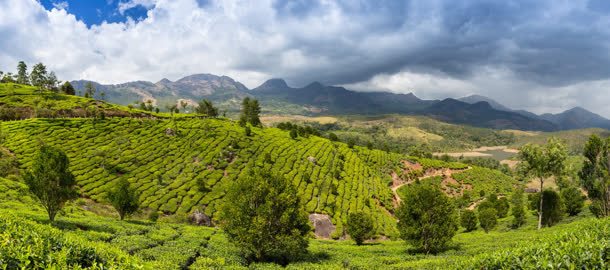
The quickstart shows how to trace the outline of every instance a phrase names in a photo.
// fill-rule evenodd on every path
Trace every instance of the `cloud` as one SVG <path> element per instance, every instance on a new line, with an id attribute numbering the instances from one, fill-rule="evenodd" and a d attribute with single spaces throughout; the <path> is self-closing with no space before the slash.
<path id="1" fill-rule="evenodd" d="M 54 8 L 59 9 L 68 10 L 69 6 L 68 2 L 64 1 L 60 1 L 58 2 L 53 2 L 52 4 Z"/>
<path id="2" fill-rule="evenodd" d="M 118 2 L 118 11 L 122 13 L 139 5 L 148 9 L 146 18 L 136 21 L 129 19 L 123 23 L 104 23 L 90 27 L 62 8 L 46 10 L 35 0 L 4 0 L 0 5 L 0 70 L 12 70 L 20 59 L 29 63 L 44 62 L 63 79 L 91 79 L 106 83 L 117 83 L 136 80 L 156 81 L 165 77 L 174 80 L 190 74 L 206 72 L 233 77 L 252 88 L 272 77 L 284 77 L 292 86 L 302 86 L 312 81 L 319 81 L 326 84 L 345 85 L 361 90 L 388 90 L 396 92 L 413 92 L 425 98 L 457 97 L 473 93 L 483 94 L 514 107 L 535 110 L 556 111 L 579 105 L 609 116 L 610 87 L 610 6 L 603 0 L 573 0 L 569 1 L 533 0 L 491 1 L 482 0 L 464 1 L 437 0 L 423 1 L 390 1 L 264 0 L 258 1 L 222 0 L 131 0 Z"/>
<path id="3" fill-rule="evenodd" d="M 125 11 L 138 6 L 141 6 L 147 9 L 150 9 L 154 7 L 157 1 L 158 0 L 129 0 L 125 2 L 122 1 L 118 3 L 118 10 L 120 14 L 124 14 Z M 109 4 L 113 3 L 111 1 L 107 3 Z"/>

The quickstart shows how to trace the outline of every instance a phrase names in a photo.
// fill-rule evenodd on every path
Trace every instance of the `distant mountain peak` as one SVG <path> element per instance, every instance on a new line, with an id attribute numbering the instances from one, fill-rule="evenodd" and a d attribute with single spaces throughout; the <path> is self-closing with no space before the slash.
<path id="1" fill-rule="evenodd" d="M 183 77 L 176 82 L 195 81 L 203 81 L 216 80 L 222 78 L 219 76 L 207 73 L 204 73 L 200 74 L 195 74 Z"/>
<path id="2" fill-rule="evenodd" d="M 266 81 L 261 85 L 257 88 L 289 88 L 289 87 L 285 81 L 286 80 L 284 80 L 280 78 L 273 78 Z"/>
<path id="3" fill-rule="evenodd" d="M 497 110 L 504 111 L 513 111 L 513 110 L 488 97 L 476 94 L 475 94 L 464 97 L 457 99 L 461 101 L 467 103 L 474 104 L 483 101 L 488 103 L 491 107 Z"/>
<path id="4" fill-rule="evenodd" d="M 305 88 L 321 88 L 325 86 L 321 83 L 317 81 L 316 81 L 314 82 L 313 82 L 304 87 Z"/>
<path id="5" fill-rule="evenodd" d="M 164 78 L 162 79 L 156 83 L 159 84 L 165 84 L 173 82 L 166 78 Z"/>

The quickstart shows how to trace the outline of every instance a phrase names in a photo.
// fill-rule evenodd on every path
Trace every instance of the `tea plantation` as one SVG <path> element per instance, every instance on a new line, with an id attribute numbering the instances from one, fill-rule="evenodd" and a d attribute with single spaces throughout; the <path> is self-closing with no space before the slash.
<path id="1" fill-rule="evenodd" d="M 575 268 L 588 269 L 608 268 L 610 257 L 610 219 L 593 219 L 587 209 L 577 217 L 566 218 L 558 226 L 535 230 L 536 216 L 528 211 L 526 225 L 517 229 L 511 228 L 511 217 L 501 218 L 497 227 L 487 234 L 480 230 L 458 233 L 446 250 L 434 255 L 417 252 L 398 238 L 394 209 L 403 194 L 401 187 L 415 181 L 438 187 L 452 197 L 461 197 L 468 204 L 483 200 L 486 194 L 508 195 L 521 184 L 500 171 L 453 162 L 413 157 L 336 142 L 317 136 L 291 136 L 290 132 L 274 128 L 252 127 L 249 132 L 235 121 L 224 118 L 210 118 L 192 114 L 153 113 L 78 97 L 38 91 L 31 87 L 0 83 L 0 114 L 6 121 L 0 122 L 0 157 L 3 171 L 0 175 L 0 269 L 283 269 L 280 265 L 268 263 L 247 263 L 220 228 L 188 225 L 188 215 L 200 210 L 215 222 L 226 192 L 231 184 L 254 167 L 283 176 L 293 183 L 307 213 L 327 214 L 336 228 L 330 240 L 311 239 L 307 253 L 287 265 L 287 269 L 539 269 Z M 70 159 L 70 169 L 75 176 L 80 198 L 67 204 L 53 223 L 49 222 L 44 210 L 33 197 L 17 171 L 31 168 L 36 151 L 42 143 L 61 149 Z M 119 221 L 107 202 L 107 194 L 118 181 L 126 179 L 139 195 L 140 212 L 127 221 Z M 373 216 L 375 240 L 356 247 L 345 233 L 348 213 L 362 211 Z M 148 221 L 145 216 L 157 212 L 161 215 L 159 221 Z"/>

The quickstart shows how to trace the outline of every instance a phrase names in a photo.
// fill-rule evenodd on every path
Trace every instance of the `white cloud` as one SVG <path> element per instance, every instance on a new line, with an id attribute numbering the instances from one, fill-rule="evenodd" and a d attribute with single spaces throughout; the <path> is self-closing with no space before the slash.
<path id="1" fill-rule="evenodd" d="M 58 2 L 53 2 L 53 4 L 54 8 L 59 9 L 68 10 L 69 6 L 68 2 L 64 1 L 60 1 Z"/>
<path id="2" fill-rule="evenodd" d="M 125 11 L 138 6 L 141 6 L 147 9 L 153 8 L 158 0 L 129 0 L 125 2 L 122 1 L 118 3 L 118 10 L 120 14 L 124 14 Z M 106 3 L 111 4 L 112 2 L 111 0 Z"/>

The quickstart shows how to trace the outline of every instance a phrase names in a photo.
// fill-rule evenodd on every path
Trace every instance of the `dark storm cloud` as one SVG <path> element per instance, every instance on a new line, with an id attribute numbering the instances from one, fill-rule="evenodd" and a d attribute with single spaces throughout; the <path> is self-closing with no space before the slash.
<path id="1" fill-rule="evenodd" d="M 303 69 L 298 68 L 291 72 L 278 71 L 297 83 L 303 84 L 315 79 L 334 84 L 347 84 L 367 80 L 380 73 L 391 74 L 401 70 L 408 70 L 416 72 L 439 72 L 457 78 L 468 78 L 481 66 L 508 68 L 521 78 L 545 85 L 558 86 L 590 80 L 606 79 L 610 74 L 609 34 L 607 17 L 610 6 L 607 1 L 596 0 L 587 2 L 571 1 L 433 1 L 427 4 L 404 1 L 380 1 L 376 2 L 340 1 L 336 6 L 343 17 L 349 18 L 339 31 L 324 33 L 318 36 L 300 35 L 298 30 L 293 34 L 286 49 L 298 50 L 307 57 L 329 59 L 324 65 L 311 65 Z M 315 1 L 277 1 L 274 6 L 280 21 L 307 20 L 329 16 L 329 11 Z M 413 33 L 419 28 L 428 24 L 431 33 Z M 266 62 L 259 62 L 263 70 L 276 71 L 265 66 Z"/>

